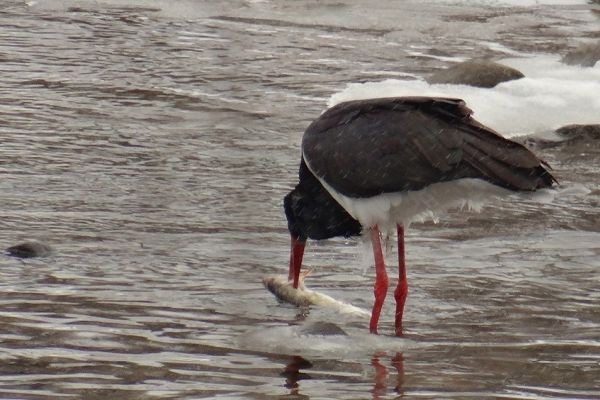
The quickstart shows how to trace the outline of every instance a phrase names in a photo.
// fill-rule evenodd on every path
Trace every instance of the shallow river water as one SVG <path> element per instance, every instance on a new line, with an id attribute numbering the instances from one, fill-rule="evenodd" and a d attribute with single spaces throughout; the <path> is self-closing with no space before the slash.
<path id="1" fill-rule="evenodd" d="M 600 145 L 594 140 L 536 150 L 552 165 L 562 188 L 552 200 L 513 199 L 484 208 L 481 213 L 452 212 L 438 221 L 413 224 L 408 231 L 407 250 L 410 291 L 405 318 L 405 338 L 393 337 L 393 301 L 385 303 L 378 336 L 368 334 L 368 320 L 317 307 L 308 310 L 278 303 L 261 285 L 264 275 L 287 273 L 289 242 L 281 198 L 296 184 L 302 131 L 326 106 L 329 98 L 354 83 L 418 79 L 455 61 L 472 58 L 558 57 L 581 42 L 600 37 L 598 6 L 584 1 L 462 2 L 438 1 L 269 1 L 65 0 L 29 1 L 3 0 L 0 4 L 0 247 L 34 239 L 52 245 L 52 256 L 25 260 L 0 255 L 0 399 L 267 399 L 358 399 L 415 398 L 600 399 Z M 370 254 L 360 238 L 309 244 L 305 264 L 316 269 L 306 282 L 311 288 L 369 310 L 372 303 L 373 268 Z M 568 105 L 600 124 L 598 91 L 581 104 Z M 318 335 L 323 322 L 333 323 L 348 335 Z M 569 70 L 575 77 L 598 72 L 598 68 Z M 546 111 L 539 120 L 562 114 Z"/>

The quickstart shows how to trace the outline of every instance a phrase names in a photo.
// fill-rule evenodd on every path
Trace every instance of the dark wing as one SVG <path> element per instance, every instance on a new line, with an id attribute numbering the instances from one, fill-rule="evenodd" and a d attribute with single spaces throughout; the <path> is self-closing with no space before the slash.
<path id="1" fill-rule="evenodd" d="M 534 154 L 522 145 L 504 138 L 470 117 L 471 112 L 462 100 L 456 99 L 421 97 L 401 97 L 354 101 L 342 103 L 328 110 L 309 126 L 304 134 L 302 146 L 304 156 L 312 171 L 339 192 L 350 197 L 368 197 L 383 193 L 420 189 L 434 182 L 441 182 L 464 178 L 480 178 L 502 187 L 514 190 L 532 190 L 551 186 L 555 180 Z"/>

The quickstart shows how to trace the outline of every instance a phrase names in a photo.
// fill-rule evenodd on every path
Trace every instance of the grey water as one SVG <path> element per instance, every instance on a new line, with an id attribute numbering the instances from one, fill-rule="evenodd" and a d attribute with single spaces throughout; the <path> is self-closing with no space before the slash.
<path id="1" fill-rule="evenodd" d="M 410 288 L 403 338 L 393 337 L 393 302 L 387 299 L 378 336 L 368 334 L 368 321 L 322 309 L 301 309 L 279 303 L 261 286 L 264 275 L 287 273 L 289 241 L 281 199 L 296 183 L 302 130 L 323 110 L 329 97 L 350 83 L 418 77 L 447 66 L 450 58 L 503 57 L 505 48 L 524 53 L 563 53 L 581 40 L 598 38 L 600 17 L 596 4 L 580 2 L 565 5 L 501 6 L 494 2 L 383 1 L 373 4 L 353 0 L 276 2 L 266 1 L 66 0 L 32 1 L 2 0 L 0 8 L 0 248 L 35 239 L 54 247 L 52 256 L 22 260 L 0 255 L 0 399 L 314 399 L 413 398 L 600 399 L 600 145 L 592 141 L 538 150 L 563 186 L 581 187 L 544 204 L 521 200 L 490 205 L 480 213 L 452 212 L 438 222 L 414 223 L 407 234 L 407 251 Z M 373 269 L 359 238 L 309 244 L 305 264 L 316 269 L 306 282 L 311 288 L 367 309 L 372 305 Z M 347 335 L 319 335 L 309 329 L 323 322 L 336 323 Z"/>

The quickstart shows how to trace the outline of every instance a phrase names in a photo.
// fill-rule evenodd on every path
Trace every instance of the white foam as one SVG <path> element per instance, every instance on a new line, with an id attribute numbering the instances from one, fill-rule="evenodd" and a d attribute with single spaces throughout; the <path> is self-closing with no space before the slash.
<path id="1" fill-rule="evenodd" d="M 526 78 L 502 83 L 493 88 L 478 88 L 465 85 L 439 84 L 429 84 L 423 80 L 403 80 L 389 79 L 377 82 L 357 83 L 350 84 L 342 91 L 333 95 L 328 102 L 329 107 L 344 101 L 381 97 L 412 96 L 431 96 L 454 97 L 463 99 L 474 112 L 474 118 L 507 137 L 540 133 L 556 129 L 561 126 L 574 123 L 585 124 L 600 123 L 600 63 L 593 68 L 587 68 L 562 64 L 557 56 L 544 55 L 527 58 L 514 58 L 501 60 L 500 63 L 516 68 L 525 74 Z"/>
<path id="2" fill-rule="evenodd" d="M 349 324 L 343 324 L 343 329 L 348 335 L 324 335 L 305 333 L 304 327 L 314 322 L 325 321 L 335 321 L 339 323 L 344 320 L 340 315 L 332 311 L 328 313 L 310 313 L 300 326 L 264 326 L 245 332 L 238 337 L 238 345 L 244 349 L 283 354 L 301 354 L 305 357 L 322 357 L 326 355 L 332 357 L 344 358 L 350 355 L 372 354 L 382 350 L 387 352 L 400 351 L 423 346 L 423 344 L 407 339 L 394 336 L 386 336 L 392 333 L 391 328 L 380 328 L 380 335 L 369 334 L 365 326 L 355 327 Z"/>

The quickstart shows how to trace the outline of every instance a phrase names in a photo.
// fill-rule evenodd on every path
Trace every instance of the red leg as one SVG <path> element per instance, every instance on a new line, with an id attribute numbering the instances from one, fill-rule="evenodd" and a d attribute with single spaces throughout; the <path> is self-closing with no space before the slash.
<path id="1" fill-rule="evenodd" d="M 288 280 L 293 280 L 293 287 L 297 289 L 299 284 L 299 277 L 301 269 L 302 262 L 306 241 L 293 236 L 291 238 L 291 243 L 290 260 Z"/>
<path id="2" fill-rule="evenodd" d="M 404 307 L 408 292 L 408 284 L 406 271 L 405 254 L 404 233 L 404 229 L 403 225 L 397 225 L 398 241 L 399 272 L 398 284 L 395 290 L 394 295 L 396 302 L 395 328 L 397 337 L 402 335 L 402 322 Z"/>
<path id="3" fill-rule="evenodd" d="M 382 251 L 380 239 L 380 233 L 378 228 L 376 225 L 371 228 L 371 238 L 375 260 L 376 278 L 374 289 L 375 300 L 370 321 L 370 332 L 376 334 L 377 330 L 378 322 L 389 284 Z"/>

